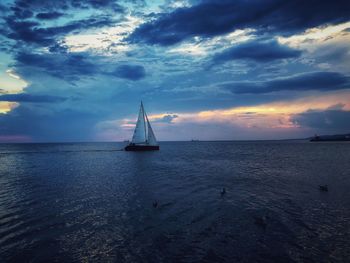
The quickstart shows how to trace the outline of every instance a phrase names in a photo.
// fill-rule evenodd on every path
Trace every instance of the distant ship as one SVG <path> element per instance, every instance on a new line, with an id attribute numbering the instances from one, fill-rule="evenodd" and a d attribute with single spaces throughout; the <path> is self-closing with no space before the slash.
<path id="1" fill-rule="evenodd" d="M 141 102 L 138 118 L 134 132 L 131 142 L 125 147 L 125 151 L 148 151 L 159 150 L 159 146 L 156 139 L 146 113 L 144 109 L 143 103 Z"/>

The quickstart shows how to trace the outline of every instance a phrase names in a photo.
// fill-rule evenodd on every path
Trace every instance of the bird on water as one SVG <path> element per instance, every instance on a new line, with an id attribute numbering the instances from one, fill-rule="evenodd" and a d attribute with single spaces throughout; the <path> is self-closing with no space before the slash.
<path id="1" fill-rule="evenodd" d="M 254 224 L 265 229 L 267 225 L 267 216 L 263 215 L 265 216 L 258 216 L 254 217 L 255 221 L 254 223 L 256 223 Z"/>
<path id="2" fill-rule="evenodd" d="M 226 190 L 227 189 L 223 188 L 220 194 L 222 195 L 220 196 L 224 196 L 226 194 Z"/>
<path id="3" fill-rule="evenodd" d="M 320 185 L 319 188 L 320 191 L 324 192 L 328 192 L 328 185 Z"/>
<path id="4" fill-rule="evenodd" d="M 158 207 L 158 202 L 156 201 L 153 202 L 153 207 L 156 208 Z"/>

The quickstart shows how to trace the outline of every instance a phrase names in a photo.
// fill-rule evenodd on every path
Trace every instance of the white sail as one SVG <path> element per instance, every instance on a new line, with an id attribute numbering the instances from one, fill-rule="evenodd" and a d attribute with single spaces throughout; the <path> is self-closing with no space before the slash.
<path id="1" fill-rule="evenodd" d="M 133 137 L 131 142 L 134 144 L 138 144 L 154 146 L 158 145 L 154 134 L 147 116 L 144 110 L 144 108 L 142 102 L 141 103 L 140 109 L 139 113 L 138 118 L 134 132 Z"/>
<path id="2" fill-rule="evenodd" d="M 148 133 L 147 140 L 148 144 L 154 146 L 159 144 L 157 142 L 154 134 L 149 121 L 147 115 L 146 116 L 147 123 Z"/>
<path id="3" fill-rule="evenodd" d="M 132 143 L 138 144 L 143 143 L 145 143 L 147 138 L 146 133 L 146 127 L 144 111 L 142 103 L 141 104 L 138 117 L 138 118 L 134 132 L 132 139 Z"/>

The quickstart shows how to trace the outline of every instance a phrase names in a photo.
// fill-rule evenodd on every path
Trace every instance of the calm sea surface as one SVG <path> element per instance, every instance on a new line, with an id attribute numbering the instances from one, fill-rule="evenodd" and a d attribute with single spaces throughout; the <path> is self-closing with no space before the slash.
<path id="1" fill-rule="evenodd" d="M 123 146 L 117 143 L 22 144 L 0 144 L 0 262 L 328 262 L 350 262 L 350 143 L 268 142 L 162 142 L 160 152 L 132 152 L 116 151 Z M 317 187 L 322 184 L 328 184 L 329 192 L 321 192 Z M 266 226 L 257 223 L 263 216 Z M 224 186 L 227 194 L 219 194 Z M 156 200 L 159 206 L 152 206 Z"/>

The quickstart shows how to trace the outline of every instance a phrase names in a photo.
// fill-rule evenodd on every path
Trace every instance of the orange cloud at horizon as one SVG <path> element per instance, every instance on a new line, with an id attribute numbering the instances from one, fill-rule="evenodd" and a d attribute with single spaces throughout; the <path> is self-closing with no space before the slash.
<path id="1" fill-rule="evenodd" d="M 321 111 L 329 109 L 339 109 L 349 111 L 350 109 L 350 91 L 338 91 L 340 92 L 325 94 L 320 94 L 317 96 L 310 96 L 289 101 L 282 101 L 250 106 L 235 107 L 227 109 L 222 109 L 185 113 L 174 113 L 179 116 L 173 120 L 174 125 L 186 122 L 190 122 L 201 123 L 206 122 L 219 123 L 229 123 L 248 128 L 254 127 L 269 128 L 297 128 L 299 127 L 297 123 L 293 122 L 292 117 L 297 114 L 305 112 L 309 110 L 316 110 Z M 158 119 L 169 114 L 156 114 L 149 116 L 150 120 Z"/>
<path id="2" fill-rule="evenodd" d="M 314 130 L 309 127 L 300 126 L 295 120 L 296 115 L 312 110 L 316 111 L 333 110 L 339 110 L 350 111 L 350 91 L 344 90 L 331 93 L 319 93 L 316 95 L 287 101 L 281 101 L 251 106 L 245 106 L 194 112 L 172 112 L 149 114 L 148 117 L 152 124 L 159 139 L 167 139 L 174 135 L 181 139 L 189 139 L 191 136 L 202 139 L 217 139 L 211 136 L 210 132 L 223 134 L 217 138 L 233 139 L 270 139 L 300 137 L 313 134 Z M 119 140 L 130 139 L 136 123 L 137 115 L 131 118 L 127 118 L 116 120 L 105 121 L 98 124 L 97 129 L 98 138 L 105 140 Z M 171 123 L 159 121 L 169 115 L 177 115 L 176 118 L 171 119 Z M 232 135 L 233 130 L 238 132 Z"/>
<path id="3" fill-rule="evenodd" d="M 0 114 L 5 114 L 9 112 L 13 109 L 16 108 L 19 104 L 20 103 L 14 102 L 0 101 Z"/>

